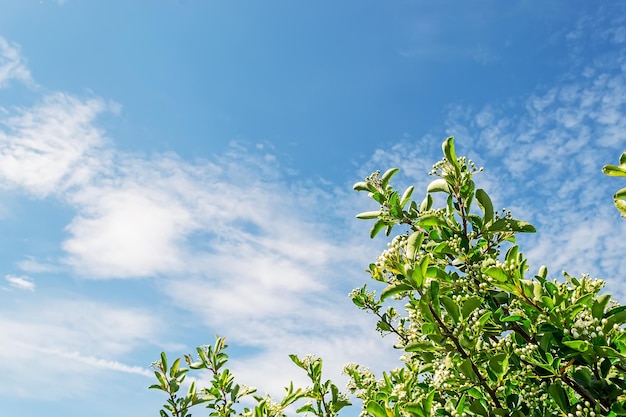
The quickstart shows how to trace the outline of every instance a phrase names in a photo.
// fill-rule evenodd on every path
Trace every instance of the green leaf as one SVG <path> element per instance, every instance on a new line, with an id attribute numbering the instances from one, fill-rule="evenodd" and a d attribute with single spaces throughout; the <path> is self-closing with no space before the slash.
<path id="1" fill-rule="evenodd" d="M 614 204 L 622 216 L 622 217 L 626 217 L 626 201 L 622 200 L 614 200 Z"/>
<path id="2" fill-rule="evenodd" d="M 358 182 L 353 185 L 353 190 L 358 191 L 370 191 L 370 190 L 367 183 L 365 182 Z"/>
<path id="3" fill-rule="evenodd" d="M 390 285 L 384 289 L 381 293 L 380 297 L 381 301 L 396 294 L 404 292 L 413 290 L 413 287 L 410 286 L 406 284 L 399 284 L 395 285 Z"/>
<path id="4" fill-rule="evenodd" d="M 420 231 L 416 231 L 411 234 L 407 240 L 406 253 L 409 260 L 414 261 L 417 254 L 421 247 L 424 238 L 424 234 Z"/>
<path id="5" fill-rule="evenodd" d="M 474 296 L 473 296 L 469 298 L 463 303 L 463 306 L 461 311 L 463 318 L 468 318 L 475 309 L 481 305 L 483 301 L 482 297 Z"/>
<path id="6" fill-rule="evenodd" d="M 404 350 L 407 352 L 413 352 L 434 351 L 438 351 L 440 348 L 437 346 L 432 344 L 432 343 L 424 341 L 417 341 L 409 343 L 405 346 Z"/>
<path id="7" fill-rule="evenodd" d="M 457 415 L 461 415 L 464 414 L 465 408 L 465 403 L 467 395 L 466 393 L 463 393 L 457 404 L 456 409 Z"/>
<path id="8" fill-rule="evenodd" d="M 420 211 L 427 211 L 431 209 L 434 201 L 432 196 L 429 194 L 427 194 L 425 198 L 423 200 L 420 205 Z"/>
<path id="9" fill-rule="evenodd" d="M 445 221 L 438 216 L 434 214 L 423 216 L 419 217 L 418 225 L 423 227 L 432 226 L 443 226 L 447 225 Z"/>
<path id="10" fill-rule="evenodd" d="M 374 238 L 381 230 L 387 226 L 387 225 L 384 221 L 379 219 L 373 226 L 370 231 L 370 238 Z"/>
<path id="11" fill-rule="evenodd" d="M 503 322 L 518 322 L 524 319 L 523 318 L 523 317 L 519 315 L 511 315 L 506 317 L 501 320 Z"/>
<path id="12" fill-rule="evenodd" d="M 617 191 L 614 195 L 614 199 L 626 199 L 626 187 Z"/>
<path id="13" fill-rule="evenodd" d="M 414 186 L 409 186 L 405 191 L 402 196 L 400 201 L 400 205 L 403 207 L 404 207 L 411 197 L 412 194 L 414 190 Z"/>
<path id="14" fill-rule="evenodd" d="M 592 316 L 600 321 L 604 315 L 604 311 L 611 297 L 611 294 L 603 294 L 597 298 L 594 302 L 592 306 Z"/>
<path id="15" fill-rule="evenodd" d="M 478 379 L 472 367 L 472 363 L 470 358 L 467 358 L 460 364 L 459 369 L 467 378 L 473 381 L 477 381 Z"/>
<path id="16" fill-rule="evenodd" d="M 588 341 L 578 340 L 574 340 L 570 341 L 563 341 L 562 344 L 573 349 L 580 352 L 586 352 L 591 346 L 591 345 Z"/>
<path id="17" fill-rule="evenodd" d="M 609 176 L 626 176 L 626 167 L 610 165 L 605 165 L 602 169 L 603 173 Z"/>
<path id="18" fill-rule="evenodd" d="M 381 210 L 376 210 L 378 211 L 369 211 L 360 213 L 356 215 L 357 220 L 358 219 L 375 219 L 379 217 L 382 212 Z"/>
<path id="19" fill-rule="evenodd" d="M 381 185 L 384 190 L 388 184 L 390 180 L 400 169 L 398 168 L 389 168 L 381 177 Z"/>
<path id="20" fill-rule="evenodd" d="M 511 229 L 516 232 L 533 233 L 537 232 L 536 231 L 535 227 L 531 224 L 527 222 L 518 220 L 513 220 L 513 219 L 509 221 L 509 222 Z"/>
<path id="21" fill-rule="evenodd" d="M 442 144 L 442 149 L 444 154 L 446 158 L 454 167 L 458 176 L 460 173 L 460 167 L 456 156 L 454 142 L 454 137 L 450 136 Z"/>
<path id="22" fill-rule="evenodd" d="M 443 179 L 436 179 L 429 184 L 427 188 L 427 192 L 430 193 L 437 192 L 441 192 L 450 193 L 450 187 L 448 183 Z"/>
<path id="23" fill-rule="evenodd" d="M 441 297 L 440 295 L 440 300 L 444 306 L 445 309 L 450 316 L 456 325 L 457 322 L 458 324 L 460 312 L 459 314 L 459 308 L 455 301 L 453 301 L 450 297 L 443 295 Z"/>
<path id="24" fill-rule="evenodd" d="M 388 417 L 386 412 L 385 410 L 381 405 L 374 401 L 369 401 L 365 410 L 372 414 L 376 417 Z"/>
<path id="25" fill-rule="evenodd" d="M 484 273 L 493 278 L 497 281 L 500 282 L 505 282 L 509 280 L 510 279 L 508 275 L 504 271 L 501 267 L 497 267 L 493 266 L 494 267 L 490 267 L 483 271 Z"/>
<path id="26" fill-rule="evenodd" d="M 557 383 L 553 383 L 548 387 L 548 391 L 551 396 L 556 403 L 561 409 L 563 412 L 567 413 L 569 410 L 569 404 L 565 390 Z"/>
<path id="27" fill-rule="evenodd" d="M 545 280 L 547 278 L 548 270 L 546 266 L 544 265 L 542 265 L 539 270 L 537 274 L 537 276 Z"/>
<path id="28" fill-rule="evenodd" d="M 169 373 L 171 378 L 173 378 L 177 376 L 177 372 L 180 364 L 181 359 L 179 358 L 177 358 L 172 365 Z"/>
<path id="29" fill-rule="evenodd" d="M 502 375 L 504 373 L 508 370 L 508 358 L 505 353 L 501 353 L 493 356 L 489 359 L 489 365 L 494 372 L 498 375 Z"/>

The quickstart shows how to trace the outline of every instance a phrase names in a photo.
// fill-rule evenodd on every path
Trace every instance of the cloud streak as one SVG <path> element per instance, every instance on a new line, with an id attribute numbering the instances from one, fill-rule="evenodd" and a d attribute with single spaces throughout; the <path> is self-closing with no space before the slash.
<path id="1" fill-rule="evenodd" d="M 33 86 L 34 82 L 31 75 L 24 58 L 21 54 L 21 49 L 19 45 L 8 41 L 4 38 L 0 36 L 0 88 L 7 87 L 11 81 L 17 81 L 29 86 Z"/>

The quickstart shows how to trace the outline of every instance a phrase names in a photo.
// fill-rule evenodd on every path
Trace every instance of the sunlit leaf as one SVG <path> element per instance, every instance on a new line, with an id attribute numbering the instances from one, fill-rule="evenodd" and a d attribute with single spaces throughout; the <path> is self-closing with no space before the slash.
<path id="1" fill-rule="evenodd" d="M 396 294 L 398 294 L 404 292 L 413 290 L 413 287 L 410 286 L 406 284 L 399 284 L 395 285 L 390 285 L 387 287 L 382 291 L 380 296 L 381 300 L 383 300 Z"/>
<path id="2" fill-rule="evenodd" d="M 398 172 L 399 172 L 399 168 L 389 168 L 381 177 L 381 185 L 384 190 L 392 177 Z"/>
<path id="3" fill-rule="evenodd" d="M 369 401 L 366 408 L 367 411 L 372 414 L 376 417 L 388 417 L 387 414 L 384 409 L 381 405 L 374 401 Z"/>
<path id="4" fill-rule="evenodd" d="M 411 197 L 412 194 L 414 190 L 414 186 L 409 186 L 405 191 L 402 196 L 400 201 L 400 205 L 403 207 L 404 207 Z"/>
<path id="5" fill-rule="evenodd" d="M 353 190 L 358 191 L 371 191 L 366 182 L 358 182 L 353 185 Z"/>
<path id="6" fill-rule="evenodd" d="M 416 231 L 411 234 L 407 240 L 406 247 L 406 252 L 408 259 L 412 261 L 415 260 L 415 257 L 421 247 L 424 238 L 424 234 L 420 231 Z"/>
<path id="7" fill-rule="evenodd" d="M 450 187 L 448 183 L 448 182 L 443 179 L 439 178 L 439 179 L 434 180 L 428 185 L 427 190 L 428 193 L 441 192 L 450 193 Z"/>
<path id="8" fill-rule="evenodd" d="M 456 156 L 454 142 L 454 137 L 448 137 L 442 144 L 442 149 L 444 154 L 446 158 L 454 167 L 458 176 L 460 173 L 460 167 Z"/>
<path id="9" fill-rule="evenodd" d="M 586 352 L 591 346 L 591 345 L 588 341 L 578 340 L 574 340 L 570 341 L 565 341 L 561 342 L 566 346 L 580 352 Z"/>
<path id="10" fill-rule="evenodd" d="M 609 176 L 626 176 L 626 167 L 610 165 L 604 165 L 602 169 L 603 173 Z"/>
<path id="11" fill-rule="evenodd" d="M 376 210 L 378 211 L 373 211 L 363 212 L 356 215 L 356 218 L 361 219 L 375 219 L 379 217 L 382 212 L 380 211 L 382 210 Z"/>
<path id="12" fill-rule="evenodd" d="M 490 267 L 483 271 L 484 273 L 493 278 L 497 281 L 500 282 L 505 282 L 509 280 L 510 279 L 507 273 L 505 273 L 503 269 L 499 267 Z"/>

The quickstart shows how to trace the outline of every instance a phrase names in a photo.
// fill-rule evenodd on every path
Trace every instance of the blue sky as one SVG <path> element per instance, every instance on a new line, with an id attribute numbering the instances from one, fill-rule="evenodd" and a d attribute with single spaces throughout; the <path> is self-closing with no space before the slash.
<path id="1" fill-rule="evenodd" d="M 7 415 L 156 416 L 162 397 L 146 389 L 152 382 L 148 366 L 162 350 L 179 356 L 213 340 L 215 333 L 229 337 L 233 370 L 240 381 L 277 394 L 290 379 L 302 380 L 286 355 L 313 353 L 324 358 L 329 375 L 339 375 L 343 363 L 358 362 L 379 370 L 395 366 L 399 353 L 391 349 L 394 340 L 377 337 L 374 319 L 355 310 L 346 294 L 367 280 L 364 270 L 386 242 L 368 240 L 369 224 L 354 219 L 354 214 L 374 207 L 350 186 L 376 169 L 403 168 L 395 183 L 425 189 L 431 165 L 440 158 L 440 142 L 448 135 L 456 136 L 457 154 L 468 155 L 486 171 L 476 178 L 496 204 L 537 226 L 538 233 L 519 240 L 534 269 L 545 263 L 556 278 L 562 270 L 608 279 L 607 289 L 623 302 L 626 224 L 613 207 L 611 196 L 624 182 L 601 175 L 602 164 L 615 164 L 626 147 L 626 7 L 622 2 L 550 1 L 440 1 L 184 1 L 0 0 L 0 273 L 0 357 L 5 375 L 0 380 L 0 400 Z"/>

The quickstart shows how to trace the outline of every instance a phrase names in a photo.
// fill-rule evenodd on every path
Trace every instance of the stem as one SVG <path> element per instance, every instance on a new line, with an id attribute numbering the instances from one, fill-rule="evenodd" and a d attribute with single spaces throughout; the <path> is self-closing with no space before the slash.
<path id="1" fill-rule="evenodd" d="M 450 338 L 453 342 L 457 350 L 460 354 L 463 359 L 468 359 L 469 355 L 465 351 L 461 345 L 457 337 L 455 337 L 438 315 L 436 313 L 430 301 L 428 303 L 428 307 L 431 313 L 439 325 L 445 332 L 446 336 Z M 491 388 L 481 374 L 479 370 L 475 364 L 470 358 L 471 365 L 474 372 L 477 376 L 479 380 L 480 385 L 488 392 L 492 400 L 497 408 L 502 408 L 498 398 L 495 390 Z"/>

